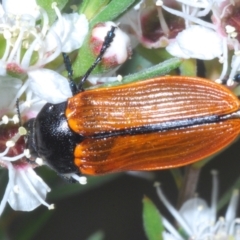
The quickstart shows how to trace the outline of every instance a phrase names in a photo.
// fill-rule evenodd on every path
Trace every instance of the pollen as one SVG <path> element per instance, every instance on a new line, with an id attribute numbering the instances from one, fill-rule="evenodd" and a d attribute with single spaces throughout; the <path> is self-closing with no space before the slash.
<path id="1" fill-rule="evenodd" d="M 13 124 L 15 124 L 19 123 L 19 117 L 16 115 L 15 114 L 11 120 L 15 123 Z"/>
<path id="2" fill-rule="evenodd" d="M 197 210 L 199 211 L 203 211 L 204 210 L 204 206 L 203 205 L 199 205 L 198 207 L 197 205 Z"/>
<path id="3" fill-rule="evenodd" d="M 240 56 L 240 51 L 236 51 L 233 53 L 237 56 Z"/>
<path id="4" fill-rule="evenodd" d="M 236 32 L 234 32 L 230 34 L 231 39 L 232 38 L 236 38 L 238 35 L 238 33 Z"/>
<path id="5" fill-rule="evenodd" d="M 6 147 L 13 147 L 15 144 L 15 142 L 11 140 L 10 140 L 6 142 Z"/>
<path id="6" fill-rule="evenodd" d="M 50 204 L 48 207 L 49 211 L 50 210 L 56 209 L 55 208 L 54 204 Z"/>
<path id="7" fill-rule="evenodd" d="M 57 7 L 57 2 L 53 2 L 51 6 L 53 9 Z"/>
<path id="8" fill-rule="evenodd" d="M 218 78 L 218 79 L 215 80 L 216 83 L 221 84 L 222 84 L 223 81 L 222 80 Z"/>
<path id="9" fill-rule="evenodd" d="M 236 31 L 236 28 L 230 25 L 228 25 L 225 27 L 226 33 L 230 36 L 228 37 L 235 38 L 239 35 L 238 34 Z"/>
<path id="10" fill-rule="evenodd" d="M 121 82 L 123 78 L 122 75 L 118 75 L 117 77 L 117 81 Z"/>
<path id="11" fill-rule="evenodd" d="M 25 149 L 24 151 L 24 155 L 28 158 L 32 157 L 31 156 L 30 151 L 29 149 Z"/>
<path id="12" fill-rule="evenodd" d="M 73 12 L 77 12 L 78 10 L 78 9 L 77 5 L 71 5 L 70 8 L 71 8 Z"/>
<path id="13" fill-rule="evenodd" d="M 79 183 L 83 185 L 87 184 L 87 178 L 85 176 L 81 176 L 79 182 Z"/>
<path id="14" fill-rule="evenodd" d="M 82 185 L 83 185 L 87 184 L 87 178 L 84 176 L 79 176 L 76 174 L 69 174 L 69 178 L 70 177 L 77 181 Z"/>
<path id="15" fill-rule="evenodd" d="M 224 63 L 224 58 L 225 57 L 221 56 L 219 58 L 219 63 Z"/>
<path id="16" fill-rule="evenodd" d="M 228 25 L 224 28 L 226 29 L 226 33 L 230 34 L 235 32 L 236 30 L 236 28 L 230 25 Z"/>
<path id="17" fill-rule="evenodd" d="M 12 36 L 11 32 L 7 29 L 5 29 L 3 33 L 4 38 L 7 40 L 11 38 Z"/>
<path id="18" fill-rule="evenodd" d="M 22 136 L 23 136 L 27 134 L 27 132 L 26 128 L 25 128 L 21 126 L 20 128 L 19 126 L 18 133 Z"/>
<path id="19" fill-rule="evenodd" d="M 24 102 L 25 107 L 30 108 L 31 106 L 31 102 L 29 101 L 25 101 L 25 104 Z"/>
<path id="20" fill-rule="evenodd" d="M 36 158 L 35 162 L 40 166 L 44 165 L 43 164 L 43 162 L 42 158 Z"/>
<path id="21" fill-rule="evenodd" d="M 156 1 L 156 6 L 162 7 L 161 6 L 163 5 L 163 1 L 159 0 Z"/>
<path id="22" fill-rule="evenodd" d="M 23 41 L 22 44 L 23 48 L 28 49 L 30 45 L 30 42 L 27 40 Z"/>
<path id="23" fill-rule="evenodd" d="M 5 115 L 2 117 L 2 121 L 0 123 L 5 124 L 7 124 L 9 122 L 9 118 Z"/>

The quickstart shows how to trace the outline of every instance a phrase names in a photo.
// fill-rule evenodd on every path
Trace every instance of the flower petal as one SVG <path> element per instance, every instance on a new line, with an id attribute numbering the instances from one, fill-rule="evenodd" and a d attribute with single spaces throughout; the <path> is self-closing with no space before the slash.
<path id="1" fill-rule="evenodd" d="M 85 15 L 81 14 L 74 13 L 72 14 L 66 14 L 62 15 L 62 18 L 56 21 L 52 26 L 50 30 L 50 31 L 54 31 L 59 37 L 62 43 L 62 52 L 70 52 L 75 50 L 81 47 L 86 36 L 87 35 L 89 26 L 88 21 Z M 51 45 L 51 42 L 47 43 Z"/>
<path id="2" fill-rule="evenodd" d="M 177 35 L 176 40 L 168 45 L 166 49 L 171 55 L 186 58 L 186 54 L 190 58 L 195 58 L 205 60 L 210 60 L 221 56 L 223 52 L 223 46 L 221 37 L 217 33 L 210 29 L 202 26 L 194 25 L 183 31 Z M 179 47 L 184 55 L 179 56 Z M 179 46 L 174 46 L 177 44 Z"/>
<path id="3" fill-rule="evenodd" d="M 162 238 L 163 236 L 163 240 L 179 240 L 181 239 L 177 238 L 171 234 L 165 231 L 164 231 L 162 235 L 163 235 Z"/>
<path id="4" fill-rule="evenodd" d="M 103 59 L 107 59 L 114 58 L 116 62 L 117 65 L 124 63 L 129 57 L 131 54 L 130 37 L 129 39 L 128 35 L 119 28 L 118 28 L 114 31 L 115 36 L 109 47 L 106 51 L 103 57 Z M 104 22 L 106 23 L 101 23 L 96 25 L 93 29 L 91 38 L 91 43 L 94 47 L 97 41 L 103 43 L 107 34 L 110 30 L 112 26 L 118 26 L 113 22 Z"/>
<path id="5" fill-rule="evenodd" d="M 196 198 L 192 198 L 194 199 L 190 199 L 183 204 L 179 211 L 181 213 L 180 214 L 189 225 L 191 229 L 195 230 L 196 226 L 203 228 L 209 223 L 210 209 L 207 205 L 206 201 L 202 200 L 204 199 Z"/>
<path id="6" fill-rule="evenodd" d="M 35 70 L 28 72 L 30 84 L 29 82 L 29 87 L 33 92 L 33 93 L 41 99 L 53 104 L 62 102 L 68 100 L 66 99 L 72 96 L 68 81 L 67 79 L 56 72 L 48 69 L 37 69 L 39 70 Z"/>
<path id="7" fill-rule="evenodd" d="M 0 85 L 0 94 L 1 98 L 0 105 L 0 116 L 4 114 L 5 110 L 6 112 L 11 102 L 14 98 L 16 95 L 22 84 L 22 81 L 19 79 L 8 76 L 1 76 Z"/>
<path id="8" fill-rule="evenodd" d="M 15 210 L 27 211 L 31 211 L 41 205 L 46 197 L 48 191 L 50 190 L 42 180 L 32 169 L 31 167 L 26 166 L 23 168 L 19 168 L 15 169 L 16 174 L 15 176 L 14 183 L 14 187 L 10 193 L 8 201 L 10 206 Z M 36 197 L 36 193 L 39 195 L 40 199 Z M 34 191 L 30 188 L 32 187 L 35 191 Z"/>
<path id="9" fill-rule="evenodd" d="M 189 59 L 190 57 L 189 55 L 184 53 L 183 48 L 182 50 L 177 41 L 178 40 L 172 40 L 168 46 L 167 46 L 166 50 L 172 55 L 176 57 L 182 58 L 185 59 Z"/>
<path id="10" fill-rule="evenodd" d="M 16 0 L 3 0 L 2 3 L 5 12 L 10 13 L 17 15 L 21 15 L 26 14 L 33 16 L 36 20 L 39 17 L 40 13 L 39 8 L 35 0 L 20 0 L 22 1 Z"/>

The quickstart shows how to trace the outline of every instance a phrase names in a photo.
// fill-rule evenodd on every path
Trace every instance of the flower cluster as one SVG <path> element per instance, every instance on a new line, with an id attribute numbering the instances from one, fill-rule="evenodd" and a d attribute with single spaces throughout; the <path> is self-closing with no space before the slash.
<path id="1" fill-rule="evenodd" d="M 169 1 L 165 0 L 143 0 L 128 15 L 128 20 L 131 22 L 132 28 L 139 41 L 147 48 L 165 48 L 171 55 L 185 59 L 193 58 L 208 61 L 217 58 L 222 66 L 217 76 L 219 83 L 228 76 L 227 83 L 230 87 L 233 83 L 233 79 L 240 69 L 240 61 L 239 52 L 240 48 L 239 25 L 239 14 L 240 2 L 237 0 L 233 1 L 227 0 L 201 0 L 197 1 L 185 0 L 173 0 Z M 216 66 L 207 77 L 216 80 Z M 232 64 L 229 66 L 230 58 Z"/>
<path id="2" fill-rule="evenodd" d="M 167 199 L 160 187 L 157 184 L 157 193 L 160 199 L 165 206 L 173 216 L 177 222 L 180 228 L 182 228 L 184 234 L 180 234 L 172 225 L 167 219 L 163 217 L 163 224 L 165 228 L 165 231 L 163 231 L 163 240 L 182 240 L 186 239 L 182 236 L 188 236 L 188 239 L 202 240 L 213 239 L 239 239 L 240 235 L 239 228 L 240 223 L 240 219 L 236 218 L 236 214 L 239 201 L 239 190 L 234 190 L 227 209 L 225 216 L 217 218 L 217 203 L 218 199 L 219 183 L 218 176 L 216 171 L 212 171 L 213 179 L 213 186 L 211 200 L 211 206 L 209 207 L 206 201 L 198 197 L 190 199 L 183 203 L 183 204 L 179 210 L 176 210 Z"/>
<path id="3" fill-rule="evenodd" d="M 67 100 L 72 94 L 69 85 L 68 79 L 61 75 L 61 70 L 64 70 L 64 66 L 61 53 L 72 53 L 81 48 L 89 33 L 89 21 L 85 14 L 74 13 L 62 14 L 58 5 L 56 2 L 51 4 L 52 12 L 56 16 L 54 21 L 49 17 L 49 13 L 43 8 L 38 5 L 35 0 L 26 0 L 22 1 L 12 0 L 3 0 L 0 6 L 0 94 L 1 98 L 0 105 L 0 149 L 0 167 L 8 169 L 9 175 L 9 181 L 3 198 L 0 205 L 0 215 L 1 215 L 7 203 L 15 210 L 30 211 L 42 204 L 52 209 L 53 205 L 48 204 L 45 200 L 46 196 L 50 189 L 39 176 L 35 173 L 34 168 L 44 164 L 40 158 L 33 163 L 26 159 L 30 158 L 29 150 L 25 148 L 25 143 L 22 137 L 27 133 L 20 123 L 35 117 L 39 112 L 45 103 L 59 103 Z M 123 63 L 130 56 L 130 43 L 128 37 L 119 29 L 117 29 L 115 38 L 118 43 L 121 43 L 121 48 L 118 47 L 119 53 L 116 53 L 114 45 L 109 48 L 104 56 L 105 62 L 111 62 L 111 68 Z M 106 33 L 115 23 L 110 22 L 101 24 L 101 31 L 98 24 L 92 34 L 90 44 L 93 49 L 97 42 L 99 46 L 103 43 Z M 74 174 L 70 174 L 66 177 L 72 178 L 82 184 L 86 184 L 86 178 Z M 93 51 L 93 55 L 98 55 L 98 52 Z M 18 102 L 18 111 L 15 103 Z"/>
<path id="4" fill-rule="evenodd" d="M 96 77 L 89 76 L 88 80 L 93 84 L 115 81 L 122 78 L 116 77 L 116 69 L 128 59 L 131 54 L 130 39 L 115 23 L 97 21 L 91 24 L 90 20 L 97 10 L 91 11 L 85 5 L 86 15 L 83 10 L 78 13 L 61 13 L 62 8 L 55 2 L 51 4 L 51 11 L 55 17 L 50 16 L 48 10 L 38 5 L 35 0 L 3 0 L 0 6 L 0 111 L 0 167 L 8 169 L 9 179 L 0 207 L 0 216 L 8 202 L 14 210 L 30 211 L 42 204 L 52 209 L 53 205 L 46 202 L 46 196 L 50 189 L 39 176 L 35 173 L 34 168 L 45 164 L 42 160 L 37 158 L 32 164 L 28 159 L 31 157 L 23 139 L 26 132 L 21 123 L 35 117 L 46 103 L 54 104 L 66 101 L 72 94 L 68 79 L 61 74 L 65 69 L 61 53 L 68 53 L 73 58 L 77 58 L 77 64 L 83 53 L 83 63 L 90 54 L 91 55 L 83 72 L 79 71 L 77 77 L 82 77 L 99 53 L 106 35 L 112 26 L 116 27 L 115 36 L 113 41 L 103 56 L 102 63 L 103 67 Z M 220 68 L 211 70 L 207 75 L 208 78 L 214 78 L 211 74 L 216 71 L 219 82 L 228 78 L 227 84 L 232 85 L 234 76 L 240 71 L 240 38 L 238 34 L 239 1 L 221 0 L 199 0 L 195 1 L 187 0 L 143 0 L 120 19 L 120 24 L 126 23 L 128 31 L 135 34 L 135 46 L 140 43 L 147 48 L 164 48 L 171 56 L 187 59 L 191 58 L 204 60 L 204 64 L 217 58 Z M 209 208 L 204 200 L 197 198 L 187 201 L 182 207 L 179 214 L 164 197 L 160 188 L 157 189 L 159 196 L 184 230 L 191 239 L 216 239 L 220 236 L 228 237 L 234 235 L 237 239 L 239 220 L 235 220 L 236 204 L 239 195 L 235 190 L 225 217 L 217 220 L 216 215 L 216 193 L 213 197 L 212 206 Z M 166 229 L 163 233 L 164 239 L 184 239 L 164 217 L 163 222 Z M 73 173 L 65 176 L 74 179 L 81 184 L 86 184 L 86 178 Z M 105 77 L 99 77 L 103 72 L 107 71 Z M 15 106 L 18 101 L 18 110 Z M 197 221 L 188 222 L 193 219 Z"/>

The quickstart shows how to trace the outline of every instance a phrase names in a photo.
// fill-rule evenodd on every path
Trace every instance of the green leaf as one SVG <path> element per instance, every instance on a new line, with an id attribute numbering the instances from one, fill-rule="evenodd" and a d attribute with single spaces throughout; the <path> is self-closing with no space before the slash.
<path id="1" fill-rule="evenodd" d="M 221 75 L 222 69 L 222 62 L 221 64 L 218 58 L 214 58 L 214 59 L 206 61 L 203 61 L 205 73 L 205 77 L 208 79 L 216 80 Z M 232 59 L 231 52 L 229 52 L 228 60 L 228 64 L 232 65 L 231 64 L 230 59 Z"/>
<path id="2" fill-rule="evenodd" d="M 95 16 L 94 17 L 90 22 L 90 28 L 89 33 L 85 40 L 83 45 L 79 50 L 78 55 L 73 65 L 74 77 L 78 77 L 83 76 L 95 60 L 96 56 L 92 53 L 92 51 L 89 46 L 89 40 L 91 36 L 92 27 L 96 25 L 96 24 L 100 22 L 104 22 L 116 19 L 118 17 L 134 4 L 138 2 L 137 0 L 112 0 L 109 4 L 105 6 L 101 12 Z M 107 70 L 102 67 L 100 63 L 94 70 L 93 73 L 101 73 Z M 86 6 L 81 8 L 81 12 L 82 10 L 87 8 Z M 92 1 L 93 4 L 96 1 Z M 86 4 L 85 2 L 84 5 Z"/>
<path id="3" fill-rule="evenodd" d="M 90 0 L 84 0 L 81 5 L 79 11 L 80 14 L 85 14 L 88 20 L 90 21 L 100 12 L 101 12 L 104 7 L 106 7 L 107 4 L 109 4 L 110 0 L 94 0 L 96 1 Z"/>
<path id="4" fill-rule="evenodd" d="M 103 240 L 104 239 L 104 235 L 103 231 L 100 230 L 96 232 L 86 239 L 89 240 Z"/>
<path id="5" fill-rule="evenodd" d="M 138 0 L 120 0 L 122 1 L 117 0 L 113 0 L 97 15 L 96 15 L 90 23 L 90 24 L 92 27 L 96 24 L 100 22 L 104 22 L 116 19 L 117 18 L 123 13 L 129 9 L 127 8 L 129 8 L 138 2 L 140 1 Z"/>
<path id="6" fill-rule="evenodd" d="M 150 67 L 154 65 L 147 59 L 141 55 L 136 51 L 134 50 L 132 55 L 130 60 L 129 58 L 125 63 L 124 62 L 118 71 L 119 72 L 124 76 L 126 75 L 135 73 L 141 71 Z"/>
<path id="7" fill-rule="evenodd" d="M 0 54 L 1 58 L 2 58 L 6 50 L 6 40 L 3 36 L 3 34 L 1 34 L 0 37 Z"/>
<path id="8" fill-rule="evenodd" d="M 177 58 L 173 58 L 166 61 L 149 68 L 134 74 L 131 74 L 123 78 L 121 82 L 117 81 L 117 82 L 108 83 L 96 86 L 99 87 L 107 87 L 119 85 L 129 83 L 147 79 L 152 78 L 159 76 L 164 75 L 175 69 L 179 67 L 182 61 L 181 59 Z M 95 88 L 97 87 L 93 87 L 91 88 Z"/>
<path id="9" fill-rule="evenodd" d="M 181 65 L 179 69 L 180 69 L 181 75 L 186 76 L 197 76 L 197 68 L 196 59 L 187 59 L 189 60 L 184 60 Z"/>
<path id="10" fill-rule="evenodd" d="M 166 60 L 169 59 L 173 58 L 172 55 L 171 55 L 167 52 L 165 48 L 151 49 L 146 48 L 141 45 L 139 45 L 138 47 L 137 45 L 136 51 L 140 54 L 146 59 L 153 63 L 153 64 L 157 64 Z"/>
<path id="11" fill-rule="evenodd" d="M 163 239 L 162 234 L 164 230 L 163 224 L 162 223 L 162 219 L 160 214 L 158 210 L 151 200 L 149 198 L 145 197 L 144 196 L 143 203 L 143 223 L 145 232 L 148 239 L 149 240 L 161 240 Z"/>
<path id="12" fill-rule="evenodd" d="M 72 65 L 72 66 L 74 73 L 74 78 L 83 76 L 94 62 L 96 58 L 97 57 L 93 55 L 92 51 L 89 47 L 89 36 L 88 36 L 85 41 L 81 48 L 79 50 L 77 57 Z M 99 68 L 99 63 L 94 70 L 93 72 L 100 72 L 101 70 L 101 68 Z"/>
<path id="13" fill-rule="evenodd" d="M 15 234 L 16 235 L 18 240 L 29 240 L 34 239 L 34 237 L 36 234 L 43 226 L 49 220 L 53 213 L 53 211 L 47 211 L 45 210 L 38 218 L 33 221 L 33 219 L 31 218 L 27 218 L 28 222 L 24 221 L 24 225 L 22 221 L 22 225 L 26 227 L 22 227 L 20 232 Z"/>
<path id="14" fill-rule="evenodd" d="M 173 58 L 168 60 L 167 60 L 137 73 L 129 75 L 123 78 L 122 84 L 123 83 L 127 83 L 134 82 L 139 80 L 143 80 L 160 76 L 165 75 L 171 71 L 177 68 L 181 65 L 182 61 L 182 59 L 177 58 Z"/>
<path id="15" fill-rule="evenodd" d="M 52 9 L 52 4 L 55 3 L 56 3 L 58 8 L 59 8 L 60 11 L 64 8 L 68 1 L 66 0 L 37 0 L 37 4 L 41 7 L 46 11 L 49 18 L 49 25 L 51 26 L 55 20 L 56 20 L 57 16 L 53 8 Z"/>

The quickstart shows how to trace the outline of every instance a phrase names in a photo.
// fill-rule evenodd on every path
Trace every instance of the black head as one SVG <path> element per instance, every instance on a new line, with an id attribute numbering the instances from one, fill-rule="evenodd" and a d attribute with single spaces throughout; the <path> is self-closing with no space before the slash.
<path id="1" fill-rule="evenodd" d="M 27 130 L 27 134 L 24 137 L 26 148 L 27 149 L 29 150 L 30 156 L 27 160 L 28 161 L 33 162 L 31 161 L 35 162 L 36 158 L 39 157 L 37 152 L 37 148 L 35 140 L 35 118 L 29 120 L 22 126 Z"/>
<path id="2" fill-rule="evenodd" d="M 65 174 L 69 173 L 78 172 L 77 168 L 74 164 L 74 150 L 77 144 L 82 141 L 83 137 L 78 134 L 74 132 L 69 128 L 65 113 L 67 102 L 56 104 L 52 104 L 48 103 L 44 106 L 35 119 L 31 119 L 23 125 L 27 131 L 25 138 L 26 148 L 30 150 L 30 155 L 29 160 L 36 161 L 39 157 L 42 162 L 57 172 L 61 174 Z"/>

